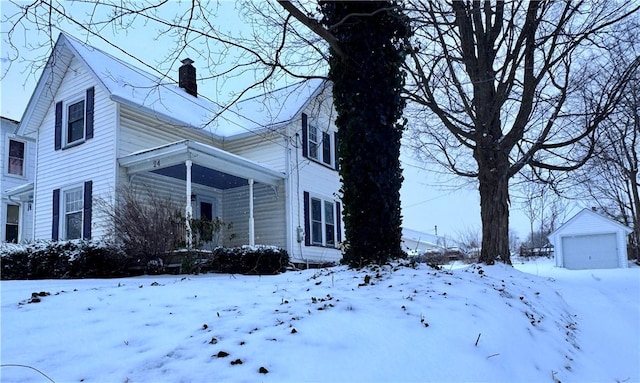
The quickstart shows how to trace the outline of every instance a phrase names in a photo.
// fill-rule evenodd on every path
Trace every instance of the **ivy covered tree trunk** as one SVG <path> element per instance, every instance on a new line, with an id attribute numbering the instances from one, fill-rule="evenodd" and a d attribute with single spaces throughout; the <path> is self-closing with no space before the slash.
<path id="1" fill-rule="evenodd" d="M 399 160 L 401 139 L 404 123 L 400 121 L 404 105 L 401 93 L 404 83 L 404 74 L 400 69 L 405 57 L 404 48 L 400 42 L 409 32 L 408 20 L 402 13 L 401 7 L 395 2 L 321 2 L 322 24 L 332 32 L 341 48 L 341 52 L 331 49 L 329 78 L 333 81 L 334 102 L 337 112 L 336 123 L 340 138 L 338 148 L 342 186 L 343 216 L 347 241 L 343 256 L 343 262 L 353 267 L 360 267 L 373 263 L 379 264 L 405 255 L 401 249 L 401 224 L 400 189 L 403 178 Z"/>

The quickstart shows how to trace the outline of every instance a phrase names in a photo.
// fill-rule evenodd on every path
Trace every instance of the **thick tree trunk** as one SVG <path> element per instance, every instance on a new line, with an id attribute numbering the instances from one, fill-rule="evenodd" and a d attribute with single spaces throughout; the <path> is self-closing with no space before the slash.
<path id="1" fill-rule="evenodd" d="M 479 186 L 481 210 L 482 234 L 481 251 L 479 261 L 489 265 L 494 264 L 496 260 L 511 265 L 509 247 L 509 193 L 508 186 L 509 180 L 507 176 L 509 163 L 506 155 L 499 151 L 486 151 L 476 154 L 479 166 Z"/>
<path id="2" fill-rule="evenodd" d="M 400 190 L 403 178 L 399 160 L 401 139 L 404 126 L 401 120 L 404 103 L 401 93 L 404 83 L 404 76 L 401 69 L 404 59 L 403 47 L 397 42 L 410 33 L 407 18 L 402 15 L 401 6 L 393 2 L 322 2 L 323 21 L 333 34 L 346 56 L 341 56 L 333 48 L 331 52 L 329 77 L 333 82 L 334 104 L 337 112 L 336 123 L 339 134 L 338 152 L 340 159 L 341 192 L 342 196 L 344 225 L 346 238 L 342 262 L 354 267 L 361 267 L 370 264 L 381 264 L 404 256 L 401 246 L 401 225 Z"/>

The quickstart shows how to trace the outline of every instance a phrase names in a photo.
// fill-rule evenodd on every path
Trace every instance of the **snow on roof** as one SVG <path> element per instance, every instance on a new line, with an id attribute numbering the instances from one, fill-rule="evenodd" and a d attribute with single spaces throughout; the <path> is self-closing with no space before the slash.
<path id="1" fill-rule="evenodd" d="M 203 128 L 210 124 L 219 109 L 216 105 L 205 99 L 191 96 L 182 89 L 170 78 L 160 78 L 133 66 L 77 39 L 62 33 L 60 37 L 66 41 L 74 52 L 83 59 L 110 93 L 114 101 L 140 106 L 156 114 L 194 128 Z"/>
<path id="2" fill-rule="evenodd" d="M 258 130 L 268 127 L 274 127 L 291 121 L 306 105 L 309 100 L 326 88 L 327 82 L 322 79 L 307 79 L 267 93 L 240 101 L 221 114 L 223 119 L 236 126 L 233 134 L 240 134 Z"/>
<path id="3" fill-rule="evenodd" d="M 238 102 L 216 118 L 221 109 L 218 105 L 202 97 L 193 97 L 180 87 L 170 78 L 161 78 L 135 67 L 96 48 L 88 45 L 68 35 L 61 34 L 61 38 L 68 42 L 72 50 L 83 59 L 110 93 L 114 101 L 143 108 L 175 123 L 206 131 L 221 138 L 250 133 L 263 128 L 271 127 L 290 121 L 322 87 L 324 80 L 318 79 L 305 80 L 274 91 Z"/>

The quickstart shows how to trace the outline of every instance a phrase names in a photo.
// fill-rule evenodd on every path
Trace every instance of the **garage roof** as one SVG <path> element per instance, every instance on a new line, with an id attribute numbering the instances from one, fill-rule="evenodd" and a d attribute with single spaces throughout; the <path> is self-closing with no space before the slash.
<path id="1" fill-rule="evenodd" d="M 608 218 L 591 210 L 592 209 L 585 208 L 571 218 L 557 229 L 548 235 L 548 237 L 553 244 L 553 238 L 561 234 L 569 232 L 572 234 L 593 234 L 607 232 L 614 232 L 620 230 L 628 234 L 634 230 L 618 222 Z M 591 221 L 589 225 L 583 225 L 578 223 L 585 220 Z"/>

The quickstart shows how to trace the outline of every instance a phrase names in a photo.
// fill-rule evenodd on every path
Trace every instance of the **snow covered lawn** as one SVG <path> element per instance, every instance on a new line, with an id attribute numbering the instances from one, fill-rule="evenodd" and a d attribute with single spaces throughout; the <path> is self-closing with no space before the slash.
<path id="1" fill-rule="evenodd" d="M 56 382 L 364 382 L 375 381 L 468 382 L 483 381 L 526 382 L 638 382 L 640 376 L 640 268 L 578 271 L 554 268 L 549 260 L 508 266 L 471 266 L 437 271 L 425 265 L 355 271 L 342 267 L 286 273 L 278 276 L 236 276 L 213 274 L 194 276 L 154 276 L 106 280 L 1 281 L 1 382 L 43 382 L 50 381 L 36 370 L 15 365 L 34 367 Z M 28 303 L 33 292 L 50 292 L 37 303 Z"/>

